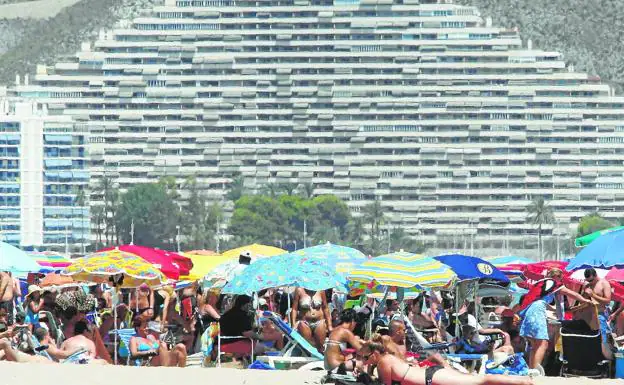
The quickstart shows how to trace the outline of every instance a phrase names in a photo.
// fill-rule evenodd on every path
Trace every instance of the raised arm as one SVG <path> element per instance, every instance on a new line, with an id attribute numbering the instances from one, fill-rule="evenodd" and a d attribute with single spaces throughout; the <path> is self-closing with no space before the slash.
<path id="1" fill-rule="evenodd" d="M 591 301 L 584 297 L 580 294 L 567 288 L 567 287 L 563 286 L 560 290 L 560 293 L 564 295 L 577 300 L 578 301 L 582 303 L 590 303 Z"/>

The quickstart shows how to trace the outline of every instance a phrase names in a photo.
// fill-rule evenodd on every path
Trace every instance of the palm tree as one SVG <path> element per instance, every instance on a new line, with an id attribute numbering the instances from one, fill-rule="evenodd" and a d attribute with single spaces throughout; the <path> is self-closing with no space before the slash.
<path id="1" fill-rule="evenodd" d="M 554 214 L 552 208 L 544 201 L 543 197 L 537 197 L 528 205 L 526 209 L 528 214 L 527 219 L 532 225 L 537 225 L 538 233 L 538 238 L 539 260 L 543 260 L 542 232 L 542 228 L 544 224 L 549 224 L 553 223 L 554 219 Z"/>
<path id="2" fill-rule="evenodd" d="M 227 188 L 226 198 L 231 201 L 234 202 L 241 198 L 244 193 L 244 184 L 245 180 L 244 176 L 239 174 L 234 176 L 229 184 Z"/>
<path id="3" fill-rule="evenodd" d="M 363 213 L 364 221 L 370 225 L 370 237 L 371 245 L 375 247 L 378 246 L 381 233 L 381 227 L 385 221 L 385 214 L 384 209 L 379 200 L 375 200 L 374 202 L 368 205 L 363 208 Z"/>
<path id="4" fill-rule="evenodd" d="M 84 214 L 84 208 L 86 205 L 86 196 L 85 191 L 82 187 L 78 192 L 75 198 L 75 203 L 80 211 L 81 215 L 81 240 L 82 252 L 85 253 L 84 220 L 86 216 Z"/>
<path id="5" fill-rule="evenodd" d="M 95 206 L 91 209 L 91 216 L 94 226 L 96 234 L 96 250 L 99 249 L 102 244 L 102 225 L 104 222 L 104 206 L 99 205 Z"/>

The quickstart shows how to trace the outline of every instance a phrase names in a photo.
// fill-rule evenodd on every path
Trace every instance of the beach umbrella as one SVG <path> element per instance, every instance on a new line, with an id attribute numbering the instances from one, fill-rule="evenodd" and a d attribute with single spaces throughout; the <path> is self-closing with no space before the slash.
<path id="1" fill-rule="evenodd" d="M 42 266 L 38 264 L 35 260 L 29 257 L 25 252 L 20 249 L 5 242 L 0 242 L 0 271 L 10 272 L 19 276 L 27 275 L 27 273 L 34 273 L 42 270 Z"/>
<path id="2" fill-rule="evenodd" d="M 42 252 L 27 252 L 28 256 L 32 258 L 41 266 L 50 268 L 52 270 L 60 270 L 68 266 L 72 263 L 71 259 L 59 253 L 50 251 L 44 251 Z"/>
<path id="3" fill-rule="evenodd" d="M 57 273 L 49 273 L 40 281 L 38 285 L 42 288 L 61 288 L 77 286 L 80 284 L 74 280 L 71 276 L 62 275 Z"/>
<path id="4" fill-rule="evenodd" d="M 332 244 L 328 242 L 328 243 L 297 250 L 290 253 L 289 254 L 294 256 L 318 258 L 325 261 L 326 264 L 337 272 L 345 274 L 351 270 L 356 266 L 367 260 L 367 256 L 360 251 L 356 249 L 349 247 Z"/>
<path id="5" fill-rule="evenodd" d="M 201 279 L 218 266 L 232 260 L 233 258 L 216 254 L 212 255 L 196 254 L 188 252 L 184 252 L 183 255 L 191 259 L 193 266 L 188 275 L 179 276 L 181 280 L 186 280 L 195 281 Z"/>
<path id="6" fill-rule="evenodd" d="M 418 278 L 414 273 L 421 265 L 427 257 L 422 255 L 404 252 L 394 252 L 364 261 L 347 273 L 347 278 L 352 281 L 365 283 L 366 284 L 372 283 L 387 286 L 407 288 L 418 286 Z"/>
<path id="7" fill-rule="evenodd" d="M 492 264 L 498 268 L 503 268 L 507 266 L 514 265 L 529 264 L 535 262 L 529 258 L 516 256 L 488 256 L 488 257 L 481 258 Z"/>
<path id="8" fill-rule="evenodd" d="M 615 230 L 600 236 L 581 250 L 575 257 L 571 259 L 567 267 L 569 271 L 590 267 L 606 269 L 613 267 L 624 268 L 624 230 Z"/>
<path id="9" fill-rule="evenodd" d="M 287 251 L 276 247 L 258 244 L 251 244 L 249 245 L 240 247 L 233 249 L 228 250 L 220 254 L 225 257 L 236 258 L 242 253 L 248 251 L 255 257 L 262 256 L 268 257 L 283 254 Z"/>
<path id="10" fill-rule="evenodd" d="M 225 284 L 233 279 L 237 275 L 243 272 L 250 264 L 241 264 L 237 257 L 221 264 L 216 267 L 206 274 L 202 279 L 203 287 L 209 289 L 221 289 Z M 252 262 L 260 258 L 272 258 L 274 257 L 259 256 L 257 257 L 252 257 Z"/>
<path id="11" fill-rule="evenodd" d="M 575 239 L 575 247 L 583 247 L 588 245 L 595 240 L 601 236 L 608 233 L 624 229 L 624 226 L 619 226 L 597 231 L 583 236 Z"/>
<path id="12" fill-rule="evenodd" d="M 123 276 L 123 281 L 118 287 L 135 288 L 144 283 L 152 287 L 158 286 L 166 283 L 166 276 L 157 268 L 143 259 L 131 253 L 114 249 L 112 250 L 93 253 L 81 258 L 75 259 L 72 264 L 63 270 L 60 274 L 70 276 L 77 281 L 103 283 L 109 283 L 109 278 Z"/>
<path id="13" fill-rule="evenodd" d="M 333 288 L 346 292 L 344 277 L 328 266 L 324 260 L 319 258 L 294 256 L 289 253 L 269 258 L 259 259 L 253 262 L 226 284 L 221 293 L 226 294 L 244 294 L 249 295 L 262 290 L 270 288 L 289 286 L 300 287 L 311 290 L 322 290 Z"/>
<path id="14" fill-rule="evenodd" d="M 624 269 L 618 269 L 614 267 L 609 270 L 605 277 L 607 280 L 611 281 L 620 282 L 624 282 Z"/>
<path id="15" fill-rule="evenodd" d="M 157 267 L 161 271 L 169 278 L 177 281 L 181 276 L 188 275 L 193 266 L 191 259 L 176 253 L 154 248 L 130 244 L 107 248 L 98 251 L 108 251 L 116 249 L 125 252 L 133 254 L 143 259 Z"/>
<path id="16" fill-rule="evenodd" d="M 482 259 L 477 257 L 458 254 L 453 254 L 449 255 L 446 255 L 434 257 L 433 259 L 442 263 L 450 268 L 455 276 L 455 278 L 460 281 L 474 279 L 486 279 L 493 280 L 504 283 L 508 283 L 509 279 L 497 268 L 491 263 Z"/>

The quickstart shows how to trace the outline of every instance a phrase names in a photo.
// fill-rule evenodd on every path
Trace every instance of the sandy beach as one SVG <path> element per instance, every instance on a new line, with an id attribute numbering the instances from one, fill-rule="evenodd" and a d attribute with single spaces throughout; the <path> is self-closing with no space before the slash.
<path id="1" fill-rule="evenodd" d="M 193 384 L 199 380 L 203 383 L 235 385 L 251 385 L 284 384 L 294 385 L 317 384 L 322 376 L 323 372 L 295 371 L 268 371 L 227 369 L 223 368 L 216 369 L 188 368 L 137 368 L 120 366 L 70 365 L 21 364 L 4 362 L 0 362 L 0 385 L 48 383 L 67 385 L 134 385 L 138 383 L 154 385 Z M 598 381 L 583 378 L 573 379 L 554 378 L 550 377 L 536 380 L 536 385 L 624 385 L 624 380 L 616 380 L 610 379 Z"/>

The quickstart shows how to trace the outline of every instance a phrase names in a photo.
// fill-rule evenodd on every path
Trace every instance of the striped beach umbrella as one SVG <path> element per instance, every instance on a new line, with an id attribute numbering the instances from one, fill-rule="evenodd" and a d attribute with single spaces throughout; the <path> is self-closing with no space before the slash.
<path id="1" fill-rule="evenodd" d="M 48 267 L 53 270 L 59 270 L 63 269 L 68 266 L 72 263 L 71 259 L 59 253 L 50 251 L 45 251 L 41 252 L 32 252 L 26 253 L 33 259 L 41 266 Z"/>
<path id="2" fill-rule="evenodd" d="M 358 250 L 350 247 L 332 244 L 328 242 L 328 243 L 297 250 L 293 252 L 289 253 L 289 255 L 301 257 L 311 257 L 323 260 L 329 267 L 342 274 L 346 274 L 356 266 L 367 260 L 367 256 Z"/>

